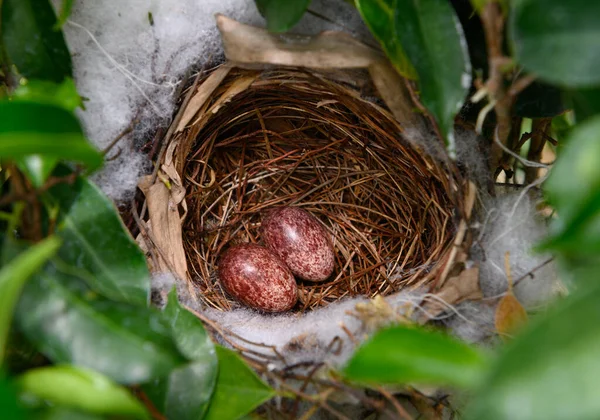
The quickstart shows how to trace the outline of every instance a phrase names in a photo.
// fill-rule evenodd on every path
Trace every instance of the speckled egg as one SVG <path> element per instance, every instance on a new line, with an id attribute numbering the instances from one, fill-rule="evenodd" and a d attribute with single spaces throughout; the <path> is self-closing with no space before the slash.
<path id="1" fill-rule="evenodd" d="M 316 217 L 301 208 L 293 207 L 277 207 L 267 212 L 262 221 L 261 230 L 262 238 L 267 247 L 279 256 L 287 265 L 296 276 L 302 279 L 315 282 L 323 281 L 330 277 L 334 269 L 335 259 L 332 244 L 324 227 Z"/>
<path id="2" fill-rule="evenodd" d="M 297 286 L 292 272 L 278 256 L 263 246 L 248 243 L 233 246 L 226 251 L 219 260 L 218 271 L 219 280 L 227 292 L 238 301 L 250 307 L 267 312 L 282 312 L 291 309 L 297 301 Z"/>

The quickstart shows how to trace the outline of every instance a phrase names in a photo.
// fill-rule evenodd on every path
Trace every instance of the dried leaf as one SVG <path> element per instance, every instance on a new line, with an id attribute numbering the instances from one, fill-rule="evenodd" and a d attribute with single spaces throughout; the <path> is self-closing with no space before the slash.
<path id="1" fill-rule="evenodd" d="M 182 131 L 185 127 L 192 119 L 204 104 L 217 87 L 218 87 L 231 69 L 231 66 L 224 65 L 213 71 L 209 77 L 198 87 L 196 92 L 189 102 L 177 127 L 176 132 Z"/>
<path id="2" fill-rule="evenodd" d="M 217 15 L 217 24 L 221 33 L 227 59 L 241 67 L 256 68 L 266 64 L 303 67 L 317 69 L 350 69 L 361 68 L 368 69 L 375 87 L 394 115 L 404 125 L 413 127 L 422 125 L 421 116 L 413 111 L 414 105 L 406 89 L 403 79 L 379 52 L 361 43 L 344 32 L 327 31 L 317 36 L 282 35 L 272 34 L 263 29 L 242 24 L 222 15 Z"/>
<path id="3" fill-rule="evenodd" d="M 159 263 L 158 271 L 165 272 L 172 272 L 184 280 L 188 278 L 187 264 L 183 247 L 182 232 L 182 219 L 179 213 L 179 207 L 172 195 L 172 193 L 163 182 L 158 179 L 154 184 L 150 185 L 150 176 L 147 176 L 139 183 L 139 187 L 145 195 L 147 201 L 149 217 L 149 222 L 153 236 L 153 241 L 155 246 L 159 252 L 158 265 Z M 177 196 L 179 196 L 178 191 L 176 191 Z"/>
<path id="4" fill-rule="evenodd" d="M 503 338 L 510 337 L 521 327 L 527 322 L 528 316 L 525 310 L 521 304 L 512 293 L 507 293 L 500 301 L 497 307 L 495 315 L 495 326 L 497 331 Z"/>
<path id="5" fill-rule="evenodd" d="M 418 320 L 424 323 L 440 314 L 448 309 L 448 305 L 455 305 L 465 300 L 476 300 L 483 297 L 479 283 L 479 266 L 475 266 L 462 271 L 459 275 L 449 278 L 442 289 L 435 294 L 435 298 L 429 299 L 423 306 L 423 316 Z"/>

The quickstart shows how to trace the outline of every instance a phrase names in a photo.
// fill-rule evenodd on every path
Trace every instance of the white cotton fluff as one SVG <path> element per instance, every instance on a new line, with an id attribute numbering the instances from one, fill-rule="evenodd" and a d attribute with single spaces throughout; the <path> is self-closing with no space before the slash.
<path id="1" fill-rule="evenodd" d="M 168 125 L 174 110 L 174 95 L 185 71 L 192 67 L 198 69 L 222 59 L 222 48 L 214 17 L 215 13 L 221 13 L 245 23 L 264 26 L 264 21 L 257 11 L 253 0 L 179 0 L 175 2 L 167 0 L 79 0 L 74 3 L 72 14 L 64 29 L 66 40 L 73 57 L 74 78 L 80 94 L 86 98 L 86 110 L 79 113 L 86 133 L 98 149 L 103 149 L 135 119 L 139 120 L 133 133 L 122 139 L 108 157 L 118 156 L 113 160 L 107 161 L 104 168 L 94 179 L 106 194 L 117 201 L 129 198 L 135 189 L 139 176 L 152 167 L 140 150 L 141 146 L 150 141 L 158 127 Z M 334 1 L 321 0 L 313 2 L 311 8 L 359 34 L 369 36 L 357 12 L 349 5 L 340 0 Z M 300 32 L 313 33 L 340 27 L 308 14 L 295 29 Z M 58 10 L 63 0 L 52 0 Z"/>
<path id="2" fill-rule="evenodd" d="M 509 252 L 510 268 L 513 281 L 519 280 L 522 276 L 526 275 L 549 259 L 551 255 L 536 253 L 532 250 L 546 235 L 547 229 L 544 223 L 536 213 L 535 200 L 526 195 L 519 192 L 501 196 L 487 201 L 479 244 L 483 250 L 480 275 L 480 285 L 485 297 L 491 297 L 499 295 L 507 291 L 508 283 L 505 267 L 505 253 Z M 554 264 L 550 263 L 536 270 L 529 276 L 520 281 L 514 290 L 515 295 L 526 308 L 534 307 L 548 300 L 553 294 L 556 289 L 558 280 Z"/>

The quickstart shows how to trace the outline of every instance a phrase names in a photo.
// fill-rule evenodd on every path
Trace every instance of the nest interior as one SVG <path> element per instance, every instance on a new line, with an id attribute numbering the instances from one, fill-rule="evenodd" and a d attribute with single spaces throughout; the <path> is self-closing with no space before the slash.
<path id="1" fill-rule="evenodd" d="M 226 311 L 238 305 L 221 288 L 216 273 L 219 256 L 227 247 L 240 242 L 260 242 L 259 229 L 263 212 L 275 206 L 290 205 L 304 208 L 321 220 L 331 236 L 336 256 L 336 268 L 330 279 L 321 283 L 298 282 L 299 296 L 298 310 L 313 309 L 344 297 L 386 295 L 408 287 L 419 287 L 433 282 L 452 246 L 461 207 L 462 187 L 456 171 L 442 164 L 405 139 L 403 129 L 381 102 L 371 97 L 373 93 L 366 79 L 294 69 L 247 70 L 233 69 L 205 103 L 191 124 L 179 134 L 178 169 L 186 189 L 186 200 L 189 210 L 183 225 L 183 241 L 191 276 L 206 304 Z"/>

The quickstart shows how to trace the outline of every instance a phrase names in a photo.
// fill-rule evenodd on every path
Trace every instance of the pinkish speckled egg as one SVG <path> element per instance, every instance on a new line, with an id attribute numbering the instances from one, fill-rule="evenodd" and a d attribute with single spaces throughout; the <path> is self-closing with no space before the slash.
<path id="1" fill-rule="evenodd" d="M 293 207 L 278 207 L 269 211 L 263 219 L 261 227 L 262 238 L 267 247 L 279 256 L 297 277 L 314 282 L 323 281 L 330 277 L 334 269 L 335 259 L 332 244 L 324 227 L 316 217 L 301 208 Z"/>
<path id="2" fill-rule="evenodd" d="M 267 312 L 282 312 L 291 309 L 297 301 L 297 286 L 291 271 L 279 257 L 266 248 L 259 245 L 246 243 L 233 246 L 226 251 L 220 259 L 218 269 L 218 275 L 222 285 L 229 294 L 240 302 L 250 307 Z"/>

